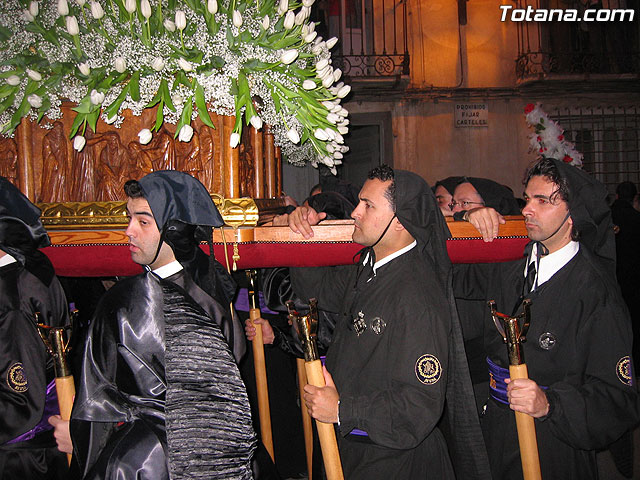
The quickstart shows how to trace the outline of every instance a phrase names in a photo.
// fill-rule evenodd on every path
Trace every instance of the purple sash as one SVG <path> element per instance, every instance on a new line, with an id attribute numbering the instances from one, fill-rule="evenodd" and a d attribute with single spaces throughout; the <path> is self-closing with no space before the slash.
<path id="1" fill-rule="evenodd" d="M 48 422 L 49 417 L 59 414 L 59 410 L 56 387 L 55 386 L 55 380 L 52 380 L 47 387 L 44 408 L 42 417 L 39 423 L 34 428 L 10 441 L 5 444 L 10 444 L 27 441 L 32 439 L 37 435 L 45 431 L 53 429 L 53 427 Z"/>
<path id="2" fill-rule="evenodd" d="M 250 306 L 248 295 L 248 288 L 241 288 L 238 292 L 234 306 L 237 311 L 249 312 Z M 259 307 L 262 313 L 278 315 L 278 312 L 273 311 L 269 309 L 266 305 L 264 298 L 263 292 L 261 290 L 259 293 Z"/>

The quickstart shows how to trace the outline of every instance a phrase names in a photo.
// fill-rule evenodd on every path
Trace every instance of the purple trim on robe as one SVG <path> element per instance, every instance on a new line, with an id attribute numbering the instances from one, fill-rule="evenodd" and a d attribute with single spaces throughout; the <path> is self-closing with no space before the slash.
<path id="1" fill-rule="evenodd" d="M 246 288 L 239 289 L 236 301 L 234 304 L 235 309 L 239 311 L 245 312 L 249 312 L 250 306 L 248 295 L 248 289 Z M 259 307 L 262 313 L 277 315 L 280 313 L 269 309 L 266 305 L 263 294 L 260 290 L 259 295 Z"/>
<path id="2" fill-rule="evenodd" d="M 39 423 L 34 428 L 10 441 L 6 444 L 11 444 L 30 440 L 40 433 L 53 429 L 53 426 L 48 423 L 48 419 L 53 415 L 59 415 L 59 409 L 57 393 L 54 378 L 47 387 L 44 408 L 42 417 Z"/>

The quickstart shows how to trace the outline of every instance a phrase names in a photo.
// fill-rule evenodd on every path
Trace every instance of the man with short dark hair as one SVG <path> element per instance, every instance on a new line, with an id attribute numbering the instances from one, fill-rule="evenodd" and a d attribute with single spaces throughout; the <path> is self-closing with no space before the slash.
<path id="1" fill-rule="evenodd" d="M 83 367 L 71 422 L 73 445 L 84 478 L 154 479 L 159 480 L 171 478 L 252 479 L 251 462 L 256 446 L 248 399 L 229 342 L 233 345 L 233 327 L 216 294 L 220 277 L 211 263 L 200 261 L 199 239 L 210 239 L 212 227 L 221 226 L 223 221 L 204 186 L 190 175 L 174 171 L 157 171 L 125 186 L 130 223 L 126 231 L 133 260 L 145 266 L 144 273 L 117 283 L 103 297 L 91 323 L 83 356 Z"/>
<path id="2" fill-rule="evenodd" d="M 514 410 L 534 417 L 543 479 L 597 478 L 596 451 L 612 443 L 638 422 L 638 398 L 631 358 L 631 328 L 628 315 L 615 280 L 615 249 L 610 211 L 606 203 L 607 192 L 602 184 L 577 168 L 558 160 L 543 158 L 530 169 L 525 180 L 525 206 L 522 211 L 530 241 L 524 259 L 503 264 L 479 265 L 457 265 L 455 273 L 456 296 L 464 299 L 495 300 L 498 310 L 509 315 L 520 314 L 524 299 L 530 300 L 531 323 L 522 347 L 529 374 L 529 379 L 510 379 L 507 349 L 487 310 L 484 323 L 484 339 L 490 378 L 489 396 L 482 422 L 494 479 L 522 479 L 522 473 Z M 469 221 L 484 226 L 487 211 L 483 208 L 469 211 Z M 483 234 L 490 240 L 498 225 L 488 225 Z"/>
<path id="3" fill-rule="evenodd" d="M 4 177 L 0 177 L 0 478 L 32 480 L 67 478 L 68 465 L 65 455 L 58 451 L 48 419 L 59 412 L 54 377 L 53 361 L 37 331 L 36 312 L 40 322 L 52 327 L 60 327 L 68 324 L 68 308 L 65 295 L 49 260 L 39 249 L 50 245 L 50 240 L 40 220 L 40 210 Z"/>
<path id="4" fill-rule="evenodd" d="M 454 468 L 459 478 L 489 478 L 484 449 L 479 433 L 469 376 L 450 286 L 450 267 L 445 242 L 449 233 L 431 190 L 424 180 L 414 173 L 381 166 L 371 171 L 359 194 L 359 202 L 351 215 L 356 222 L 352 240 L 364 246 L 357 265 L 308 269 L 291 269 L 294 291 L 302 299 L 317 298 L 319 308 L 338 313 L 338 319 L 326 360 L 325 387 L 305 386 L 305 401 L 311 415 L 321 422 L 337 424 L 341 459 L 346 479 L 388 478 L 407 479 L 424 478 L 455 479 Z M 289 215 L 289 227 L 307 238 L 313 236 L 313 227 L 327 215 L 303 205 Z M 444 416 L 453 440 L 448 446 L 440 427 Z"/>

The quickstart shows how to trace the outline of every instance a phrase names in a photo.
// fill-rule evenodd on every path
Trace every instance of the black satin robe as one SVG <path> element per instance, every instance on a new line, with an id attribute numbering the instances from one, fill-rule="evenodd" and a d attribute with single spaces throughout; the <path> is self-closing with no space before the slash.
<path id="1" fill-rule="evenodd" d="M 75 451 L 85 479 L 169 479 L 190 478 L 252 479 L 250 462 L 256 443 L 247 395 L 231 352 L 219 328 L 185 291 L 176 285 L 148 272 L 116 284 L 101 300 L 89 330 L 84 355 L 79 389 L 72 414 L 71 431 Z"/>
<path id="2" fill-rule="evenodd" d="M 67 321 L 66 299 L 57 277 L 47 276 L 42 280 L 24 268 L 23 263 L 16 262 L 0 267 L 0 470 L 6 478 L 20 478 L 39 479 L 58 474 L 61 479 L 66 471 L 66 458 L 58 451 L 51 431 L 45 431 L 28 440 L 11 444 L 7 442 L 29 431 L 39 423 L 43 416 L 47 385 L 54 379 L 53 363 L 35 327 L 35 312 L 40 312 L 40 320 L 50 326 L 63 326 Z M 10 378 L 10 371 L 20 364 L 27 382 L 24 387 L 19 387 Z M 49 261 L 43 257 L 43 263 Z"/>

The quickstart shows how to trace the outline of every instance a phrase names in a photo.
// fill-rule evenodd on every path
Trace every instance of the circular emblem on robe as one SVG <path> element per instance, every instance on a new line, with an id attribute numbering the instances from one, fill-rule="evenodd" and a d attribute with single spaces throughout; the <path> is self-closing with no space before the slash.
<path id="1" fill-rule="evenodd" d="M 629 355 L 621 358 L 618 362 L 616 366 L 616 372 L 619 380 L 624 384 L 628 386 L 632 386 L 632 380 L 631 363 Z"/>
<path id="2" fill-rule="evenodd" d="M 441 365 L 438 359 L 434 355 L 426 354 L 418 358 L 415 367 L 415 372 L 418 379 L 421 383 L 428 385 L 435 384 L 440 379 L 442 371 Z"/>
<path id="3" fill-rule="evenodd" d="M 554 347 L 556 343 L 556 339 L 555 335 L 549 332 L 545 332 L 540 335 L 540 336 L 538 341 L 541 348 L 545 350 L 550 350 Z"/>
<path id="4" fill-rule="evenodd" d="M 12 365 L 8 370 L 7 377 L 7 383 L 10 388 L 16 392 L 21 393 L 28 391 L 28 385 L 26 375 L 22 364 L 18 362 Z"/>
<path id="5" fill-rule="evenodd" d="M 378 317 L 374 317 L 371 321 L 370 323 L 370 327 L 375 334 L 379 335 L 383 333 L 386 327 L 386 323 L 382 318 Z"/>

